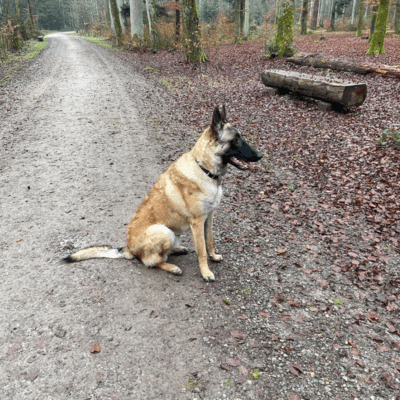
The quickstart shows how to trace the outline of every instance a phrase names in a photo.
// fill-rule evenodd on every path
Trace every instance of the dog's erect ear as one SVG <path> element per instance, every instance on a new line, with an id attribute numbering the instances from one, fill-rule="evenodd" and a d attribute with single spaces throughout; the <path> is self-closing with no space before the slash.
<path id="1" fill-rule="evenodd" d="M 225 106 L 224 104 L 222 107 L 221 113 L 221 117 L 222 121 L 224 124 L 227 123 L 226 113 Z"/>
<path id="2" fill-rule="evenodd" d="M 217 106 L 214 110 L 213 115 L 211 126 L 211 128 L 214 133 L 218 133 L 218 130 L 220 130 L 222 126 L 223 121 L 219 110 Z"/>

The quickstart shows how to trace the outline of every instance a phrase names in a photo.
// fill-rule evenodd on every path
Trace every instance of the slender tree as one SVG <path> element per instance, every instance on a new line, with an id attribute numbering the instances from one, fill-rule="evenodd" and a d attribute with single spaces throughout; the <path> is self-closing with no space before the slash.
<path id="1" fill-rule="evenodd" d="M 141 0 L 130 0 L 130 12 L 131 34 L 131 38 L 142 38 L 144 35 L 143 17 L 142 2 Z"/>
<path id="2" fill-rule="evenodd" d="M 400 34 L 400 0 L 399 0 L 396 2 L 395 15 L 394 32 L 396 34 Z"/>
<path id="3" fill-rule="evenodd" d="M 181 10 L 179 0 L 175 3 L 177 3 L 175 11 L 175 32 L 176 40 L 178 43 L 180 38 L 181 20 Z"/>
<path id="4" fill-rule="evenodd" d="M 117 45 L 121 45 L 120 44 L 122 40 L 122 31 L 118 8 L 116 0 L 109 0 L 110 6 L 111 15 L 112 23 L 116 37 Z"/>
<path id="5" fill-rule="evenodd" d="M 330 30 L 334 31 L 335 29 L 336 12 L 336 8 L 337 0 L 332 0 L 332 6 L 330 18 Z"/>
<path id="6" fill-rule="evenodd" d="M 364 2 L 363 0 L 359 0 L 359 11 L 358 18 L 357 29 L 355 35 L 357 37 L 361 36 L 364 19 Z"/>
<path id="7" fill-rule="evenodd" d="M 379 7 L 378 3 L 372 6 L 372 15 L 370 25 L 369 42 L 371 42 L 372 38 L 375 28 L 375 24 Z"/>
<path id="8" fill-rule="evenodd" d="M 208 60 L 206 54 L 205 54 L 201 45 L 201 36 L 198 24 L 199 20 L 196 2 L 195 0 L 182 0 L 182 9 L 183 19 L 185 38 L 185 49 L 187 60 L 190 62 L 204 62 Z"/>
<path id="9" fill-rule="evenodd" d="M 308 8 L 309 0 L 303 0 L 302 6 L 301 19 L 301 29 L 300 34 L 302 35 L 306 35 L 307 33 L 307 24 Z"/>
<path id="10" fill-rule="evenodd" d="M 386 27 L 388 15 L 389 10 L 390 0 L 380 0 L 379 8 L 378 13 L 376 19 L 374 32 L 370 42 L 369 48 L 366 55 L 377 54 L 385 54 L 384 46 L 384 42 L 386 31 Z"/>
<path id="11" fill-rule="evenodd" d="M 312 30 L 316 30 L 317 26 L 318 17 L 319 5 L 320 1 L 318 0 L 314 0 L 313 7 L 312 15 L 311 26 L 310 26 Z"/>

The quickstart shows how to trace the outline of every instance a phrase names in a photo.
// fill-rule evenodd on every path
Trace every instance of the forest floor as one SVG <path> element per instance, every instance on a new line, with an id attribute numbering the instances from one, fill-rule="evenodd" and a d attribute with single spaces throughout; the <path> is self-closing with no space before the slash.
<path id="1" fill-rule="evenodd" d="M 398 399 L 400 395 L 400 225 L 399 148 L 377 145 L 383 129 L 400 129 L 400 81 L 374 74 L 364 76 L 295 66 L 282 60 L 269 60 L 262 54 L 263 44 L 227 45 L 209 54 L 211 60 L 199 69 L 187 64 L 179 52 L 138 53 L 112 52 L 78 38 L 53 37 L 48 47 L 24 73 L 0 89 L 6 129 L 2 133 L 0 197 L 4 219 L 1 238 L 3 282 L 1 288 L 2 369 L 0 376 L 3 399 L 61 398 L 136 399 Z M 229 121 L 240 129 L 245 138 L 266 155 L 263 160 L 246 172 L 230 169 L 224 180 L 224 199 L 215 217 L 216 246 L 225 261 L 210 266 L 217 280 L 211 284 L 202 282 L 194 252 L 175 260 L 185 273 L 179 278 L 126 261 L 94 260 L 67 268 L 57 261 L 73 249 L 103 242 L 124 243 L 124 225 L 158 174 L 192 145 L 211 119 L 213 107 L 226 103 Z M 366 103 L 348 113 L 319 111 L 316 105 L 291 95 L 270 96 L 261 82 L 259 73 L 268 68 L 290 69 L 368 83 Z M 317 35 L 298 40 L 297 47 L 303 51 L 318 51 L 365 61 L 367 41 L 348 35 L 332 34 L 320 42 Z M 400 39 L 390 37 L 386 42 L 387 55 L 373 57 L 374 62 L 400 66 Z M 99 354 L 89 351 L 97 341 L 102 346 Z"/>

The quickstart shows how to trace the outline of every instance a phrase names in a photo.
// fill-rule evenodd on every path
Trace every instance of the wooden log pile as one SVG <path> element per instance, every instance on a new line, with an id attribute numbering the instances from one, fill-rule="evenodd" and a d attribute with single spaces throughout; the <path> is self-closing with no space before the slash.
<path id="1" fill-rule="evenodd" d="M 318 68 L 327 68 L 336 70 L 345 71 L 351 72 L 359 74 L 367 74 L 373 72 L 374 70 L 371 66 L 351 60 L 343 58 L 337 58 L 318 53 L 305 53 L 301 52 L 296 54 L 292 57 L 285 61 L 299 65 L 303 65 L 310 66 Z"/>
<path id="2" fill-rule="evenodd" d="M 305 96 L 321 100 L 325 102 L 341 106 L 347 109 L 353 107 L 362 105 L 365 100 L 367 93 L 367 86 L 365 83 L 357 84 L 337 80 L 332 78 L 328 79 L 323 77 L 291 71 L 275 70 L 266 70 L 261 73 L 262 81 L 264 85 L 282 90 L 288 91 Z"/>
<path id="3" fill-rule="evenodd" d="M 395 78 L 400 79 L 400 65 L 396 66 L 367 64 L 344 58 L 337 58 L 320 53 L 306 53 L 300 52 L 285 61 L 299 65 L 311 66 L 317 68 L 327 68 L 335 70 L 351 72 L 363 75 L 374 72 L 380 74 L 385 77 Z"/>

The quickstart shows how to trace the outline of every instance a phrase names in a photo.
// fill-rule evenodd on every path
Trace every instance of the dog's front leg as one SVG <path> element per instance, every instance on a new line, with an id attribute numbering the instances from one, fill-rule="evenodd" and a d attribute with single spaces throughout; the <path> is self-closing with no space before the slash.
<path id="1" fill-rule="evenodd" d="M 190 226 L 193 239 L 195 247 L 198 257 L 199 264 L 202 277 L 207 281 L 214 281 L 215 279 L 214 275 L 210 270 L 208 266 L 207 257 L 207 253 L 205 239 L 205 218 L 200 218 L 191 221 Z"/>
<path id="2" fill-rule="evenodd" d="M 213 211 L 209 213 L 207 218 L 205 222 L 205 228 L 206 246 L 208 254 L 213 261 L 217 262 L 222 261 L 223 258 L 222 255 L 216 254 L 214 249 L 213 228 L 213 219 L 214 211 Z"/>

